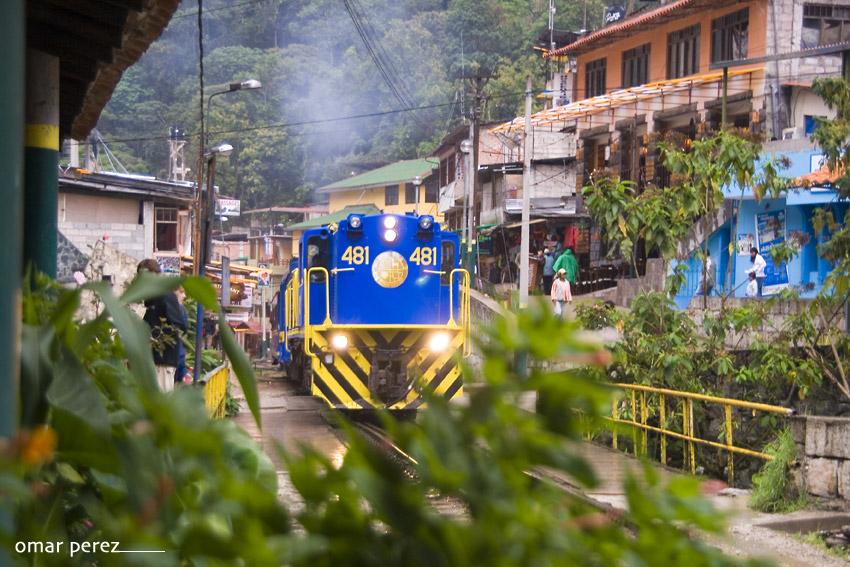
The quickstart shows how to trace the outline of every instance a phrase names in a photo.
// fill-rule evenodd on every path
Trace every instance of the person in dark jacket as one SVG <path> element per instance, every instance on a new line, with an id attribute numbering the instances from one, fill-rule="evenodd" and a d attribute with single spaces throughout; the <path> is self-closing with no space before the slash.
<path id="1" fill-rule="evenodd" d="M 152 352 L 156 367 L 157 379 L 160 389 L 164 391 L 173 390 L 175 370 L 179 362 L 179 333 L 186 331 L 187 326 L 183 317 L 182 309 L 174 292 L 169 292 L 164 295 L 156 298 L 149 299 L 144 302 L 146 309 L 143 319 L 151 328 Z M 161 272 L 158 262 L 154 259 L 145 259 L 137 266 L 137 273 L 148 272 L 157 274 Z"/>

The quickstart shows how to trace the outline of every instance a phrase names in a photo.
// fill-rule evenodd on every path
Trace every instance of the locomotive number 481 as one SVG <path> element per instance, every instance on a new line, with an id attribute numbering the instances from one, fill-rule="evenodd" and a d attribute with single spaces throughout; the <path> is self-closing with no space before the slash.
<path id="1" fill-rule="evenodd" d="M 341 260 L 350 264 L 358 265 L 369 264 L 369 246 L 348 246 L 341 256 Z"/>
<path id="2" fill-rule="evenodd" d="M 437 264 L 437 247 L 417 247 L 413 252 L 409 258 L 410 262 L 419 265 L 423 265 L 428 266 Z"/>
<path id="3" fill-rule="evenodd" d="M 351 265 L 368 265 L 370 262 L 370 251 L 368 246 L 348 246 L 344 251 L 341 257 L 341 260 Z M 416 247 L 408 259 L 412 263 L 417 265 L 428 266 L 436 265 L 437 261 L 437 247 Z"/>

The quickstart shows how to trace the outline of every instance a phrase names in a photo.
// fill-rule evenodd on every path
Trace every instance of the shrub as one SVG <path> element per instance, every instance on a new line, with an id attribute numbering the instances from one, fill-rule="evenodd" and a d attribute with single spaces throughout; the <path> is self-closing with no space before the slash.
<path id="1" fill-rule="evenodd" d="M 749 505 L 756 510 L 769 513 L 788 512 L 802 508 L 805 504 L 805 495 L 800 494 L 791 480 L 790 471 L 796 460 L 796 446 L 791 432 L 787 428 L 778 434 L 777 438 L 765 447 L 765 452 L 774 458 L 766 463 L 760 472 L 753 476 L 753 489 Z"/>

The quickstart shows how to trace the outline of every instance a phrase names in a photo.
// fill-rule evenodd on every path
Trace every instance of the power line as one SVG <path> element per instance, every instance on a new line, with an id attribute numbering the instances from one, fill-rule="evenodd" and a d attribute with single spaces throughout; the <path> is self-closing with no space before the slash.
<path id="1" fill-rule="evenodd" d="M 217 12 L 217 11 L 234 9 L 245 6 L 254 5 L 258 5 L 269 0 L 247 0 L 245 1 L 236 3 L 212 8 L 207 8 L 203 10 L 203 13 L 208 14 L 211 12 Z M 190 10 L 188 11 L 179 13 L 172 16 L 171 20 L 193 16 L 198 14 L 198 10 Z"/>
<path id="2" fill-rule="evenodd" d="M 277 123 L 236 129 L 215 131 L 209 131 L 210 136 L 248 132 L 270 129 L 283 129 L 316 124 L 320 124 L 378 117 L 451 106 L 456 103 L 454 101 L 412 107 L 337 117 L 300 121 Z M 117 138 L 104 140 L 108 143 L 122 143 L 167 140 L 169 135 L 153 135 L 128 138 Z M 519 96 L 525 93 L 507 93 L 500 95 L 494 95 L 490 98 L 501 98 Z M 199 133 L 189 133 L 186 137 L 196 137 Z M 88 142 L 81 142 L 80 145 L 84 145 Z"/>

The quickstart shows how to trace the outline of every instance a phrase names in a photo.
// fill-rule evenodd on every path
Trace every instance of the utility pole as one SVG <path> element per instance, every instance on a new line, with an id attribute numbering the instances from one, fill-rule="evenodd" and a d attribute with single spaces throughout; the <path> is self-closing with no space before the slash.
<path id="1" fill-rule="evenodd" d="M 527 77 L 525 97 L 525 126 L 523 132 L 523 157 L 524 161 L 523 172 L 523 187 L 522 204 L 520 261 L 519 271 L 520 275 L 519 306 L 522 309 L 527 307 L 528 303 L 529 280 L 530 216 L 531 160 L 531 140 L 529 134 L 531 127 L 532 90 L 531 76 Z"/>
<path id="2" fill-rule="evenodd" d="M 468 205 L 468 211 L 466 215 L 466 255 L 465 262 L 466 266 L 474 282 L 476 265 L 473 253 L 473 246 L 476 241 L 475 196 L 478 192 L 478 159 L 480 140 L 480 121 L 482 113 L 482 104 L 484 100 L 483 90 L 491 75 L 484 75 L 477 73 L 472 79 L 473 92 L 472 115 L 469 137 L 472 143 L 470 166 L 470 181 Z"/>
<path id="3" fill-rule="evenodd" d="M 178 127 L 174 126 L 169 129 L 169 153 L 168 176 L 168 181 L 185 181 L 186 175 L 188 170 L 185 166 L 184 149 L 187 143 L 182 129 Z"/>

